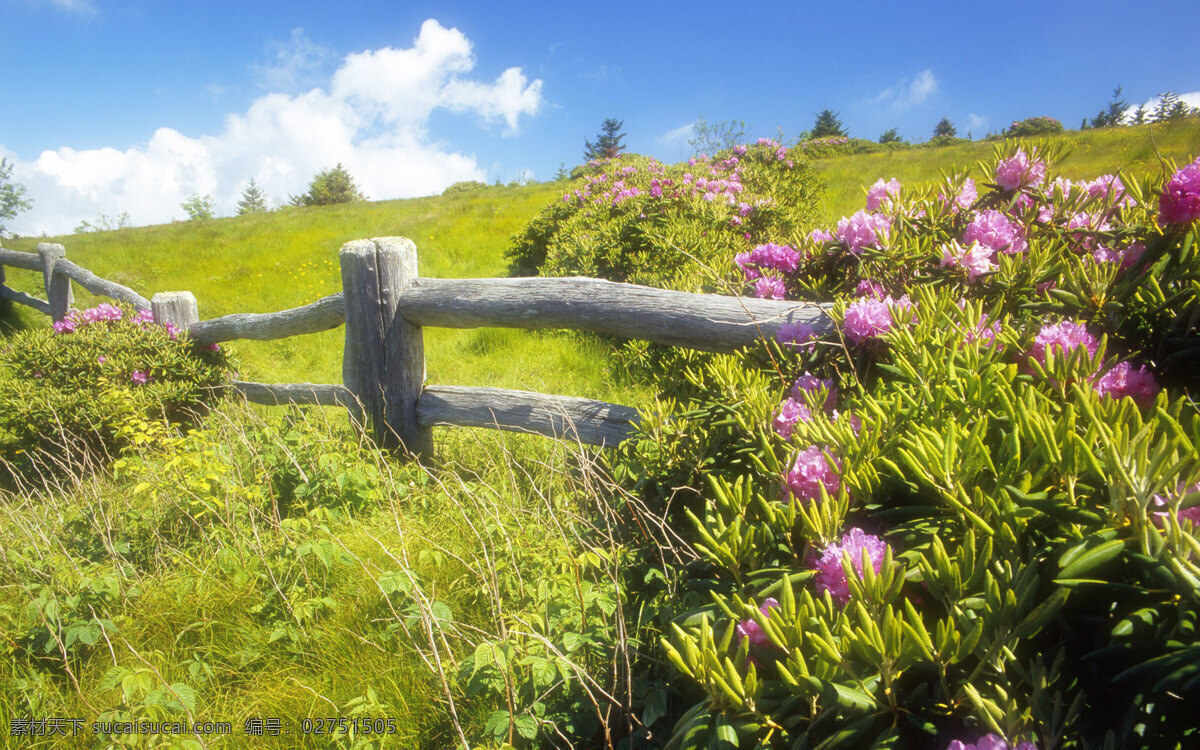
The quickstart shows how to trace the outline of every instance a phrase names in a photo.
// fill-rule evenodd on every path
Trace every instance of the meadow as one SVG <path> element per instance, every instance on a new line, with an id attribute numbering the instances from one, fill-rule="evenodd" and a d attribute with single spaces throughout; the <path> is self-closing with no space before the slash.
<path id="1" fill-rule="evenodd" d="M 786 522 L 764 500 L 779 484 L 734 484 L 732 466 L 749 477 L 787 471 L 770 457 L 792 443 L 766 444 L 779 383 L 770 365 L 740 373 L 730 360 L 669 360 L 675 383 L 632 375 L 609 341 L 561 332 L 425 329 L 428 383 L 515 388 L 602 399 L 646 409 L 649 440 L 625 452 L 603 455 L 577 445 L 484 430 L 437 428 L 432 466 L 401 463 L 365 444 L 338 409 L 259 408 L 226 401 L 191 432 L 173 432 L 147 418 L 128 424 L 128 448 L 85 473 L 66 471 L 0 494 L 8 520 L 0 526 L 0 733 L 31 717 L 85 717 L 90 721 L 230 721 L 233 736 L 84 733 L 71 739 L 25 736 L 20 747 L 569 747 L 583 736 L 591 746 L 662 746 L 679 720 L 674 747 L 770 744 L 778 728 L 712 719 L 691 705 L 742 710 L 691 657 L 713 647 L 695 630 L 701 614 L 763 632 L 770 611 L 737 598 L 772 594 L 815 613 L 822 605 L 780 593 L 813 577 L 793 570 L 802 555 L 768 527 Z M 459 278 L 507 275 L 506 253 L 530 220 L 581 182 L 490 188 L 441 197 L 312 208 L 54 238 L 76 263 L 144 294 L 187 289 L 198 297 L 201 318 L 298 307 L 340 289 L 337 249 L 351 239 L 402 234 L 417 242 L 422 276 Z M 992 157 L 992 143 L 816 159 L 811 166 L 821 180 L 815 225 L 827 227 L 861 209 L 875 179 L 897 177 L 909 191 Z M 1058 171 L 1077 180 L 1120 169 L 1136 177 L 1171 173 L 1158 159 L 1189 160 L 1200 146 L 1200 124 L 1067 132 L 1057 140 L 1072 147 Z M 237 342 L 230 347 L 241 378 L 266 382 L 341 382 L 343 333 L 340 329 L 276 342 Z M 29 309 L 0 306 L 2 341 L 49 322 Z M 836 696 L 847 711 L 884 697 L 881 686 L 861 684 Z M 728 654 L 714 671 L 749 669 L 751 652 L 739 653 L 732 624 L 723 631 Z M 40 296 L 40 276 L 13 268 L 6 284 Z M 901 413 L 908 391 L 893 400 L 865 395 L 858 407 Z M 675 427 L 661 415 L 705 411 L 693 428 Z M 929 409 L 917 426 L 929 432 L 956 421 Z M 847 426 L 822 422 L 822 438 L 855 442 Z M 1005 704 L 999 722 L 1022 728 L 1034 720 Z M 868 446 L 847 458 L 846 484 L 856 480 Z M 1111 550 L 1112 537 L 1079 533 L 1089 550 Z M 807 533 L 830 519 L 795 517 L 786 520 Z M 966 702 L 949 717 L 956 727 L 973 726 Z M 754 532 L 737 525 L 761 512 L 773 519 Z M 1091 521 L 1082 507 L 1061 512 L 1081 528 Z M 919 303 L 951 316 L 953 305 L 927 296 Z M 4 247 L 32 251 L 42 239 L 20 238 Z M 1021 520 L 1044 530 L 1044 518 L 1025 507 Z M 895 350 L 917 357 L 920 346 L 903 337 Z M 946 544 L 967 544 L 947 521 Z M 77 308 L 99 302 L 77 288 Z M 986 594 L 969 592 L 971 617 Z M 846 370 L 843 388 L 869 370 Z M 1178 420 L 1181 406 L 1159 409 Z M 1026 484 L 1013 497 L 1037 496 Z M 922 509 L 915 500 L 895 516 Z"/>

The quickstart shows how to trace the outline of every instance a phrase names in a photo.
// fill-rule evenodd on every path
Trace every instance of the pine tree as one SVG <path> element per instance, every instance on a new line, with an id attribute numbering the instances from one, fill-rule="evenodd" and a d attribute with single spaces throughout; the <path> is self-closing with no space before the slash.
<path id="1" fill-rule="evenodd" d="M 620 131 L 623 126 L 623 121 L 608 117 L 603 123 L 595 143 L 585 139 L 585 147 L 584 158 L 585 162 L 596 160 L 614 158 L 625 149 L 621 142 L 625 134 Z"/>
<path id="2" fill-rule="evenodd" d="M 943 117 L 936 125 L 933 134 L 935 138 L 942 137 L 955 137 L 957 133 L 956 127 L 952 123 L 947 117 Z"/>
<path id="3" fill-rule="evenodd" d="M 1121 124 L 1126 110 L 1129 106 L 1127 102 L 1121 98 L 1122 86 L 1118 85 L 1113 92 L 1112 99 L 1105 108 L 1100 111 L 1096 117 L 1092 118 L 1091 124 L 1092 128 L 1111 127 Z"/>
<path id="4" fill-rule="evenodd" d="M 242 193 L 241 199 L 237 202 L 236 215 L 259 214 L 267 212 L 266 196 L 264 192 L 256 183 L 253 177 L 252 177 Z"/>
<path id="5" fill-rule="evenodd" d="M 843 123 L 835 112 L 827 108 L 816 115 L 816 119 L 812 130 L 809 135 L 810 139 L 829 137 L 845 137 L 849 135 L 845 129 Z"/>
<path id="6" fill-rule="evenodd" d="M 896 128 L 891 128 L 879 136 L 878 142 L 881 144 L 894 143 L 899 143 L 903 142 L 902 138 L 899 136 Z"/>

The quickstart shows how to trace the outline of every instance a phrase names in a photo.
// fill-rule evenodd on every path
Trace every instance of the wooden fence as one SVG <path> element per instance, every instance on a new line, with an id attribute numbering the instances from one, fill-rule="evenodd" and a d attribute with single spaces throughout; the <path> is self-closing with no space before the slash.
<path id="1" fill-rule="evenodd" d="M 36 254 L 0 249 L 0 297 L 32 307 L 60 321 L 73 303 L 72 280 L 91 292 L 152 310 L 156 323 L 172 323 L 203 345 L 240 339 L 277 339 L 346 326 L 342 384 L 270 384 L 236 381 L 232 384 L 251 402 L 262 404 L 296 403 L 346 406 L 358 423 L 369 427 L 378 443 L 425 458 L 432 448 L 431 427 L 442 425 L 485 427 L 530 432 L 597 445 L 616 445 L 630 434 L 638 420 L 636 409 L 602 401 L 494 388 L 426 385 L 422 329 L 426 326 L 457 328 L 492 327 L 582 330 L 725 353 L 775 335 L 783 323 L 806 323 L 820 336 L 832 328 L 825 305 L 679 292 L 586 278 L 430 279 L 417 276 L 417 249 L 409 239 L 392 237 L 348 242 L 339 252 L 343 291 L 299 308 L 264 314 L 241 313 L 200 321 L 195 297 L 189 292 L 162 292 L 148 300 L 129 288 L 101 278 L 66 259 L 62 245 L 39 243 Z M 42 272 L 47 298 L 43 300 L 5 286 L 4 266 Z"/>

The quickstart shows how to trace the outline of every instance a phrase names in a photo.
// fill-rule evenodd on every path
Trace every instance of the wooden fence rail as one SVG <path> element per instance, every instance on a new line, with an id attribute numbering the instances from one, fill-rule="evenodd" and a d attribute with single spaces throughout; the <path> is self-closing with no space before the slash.
<path id="1" fill-rule="evenodd" d="M 378 443 L 424 458 L 432 448 L 430 427 L 442 425 L 484 427 L 537 433 L 593 445 L 615 445 L 629 436 L 638 420 L 636 409 L 600 401 L 496 388 L 426 385 L 422 327 L 429 326 L 457 328 L 494 327 L 575 329 L 725 353 L 775 335 L 784 323 L 805 323 L 820 337 L 833 330 L 826 305 L 679 292 L 586 278 L 433 279 L 417 276 L 417 251 L 411 240 L 397 237 L 350 241 L 339 252 L 343 291 L 302 307 L 266 314 L 241 313 L 200 321 L 195 297 L 188 292 L 163 292 L 148 300 L 131 289 L 99 277 L 66 259 L 62 245 L 39 244 L 37 254 L 0 249 L 0 297 L 31 307 L 60 320 L 72 302 L 71 280 L 92 292 L 153 310 L 155 322 L 175 324 L 203 344 L 242 339 L 269 340 L 347 326 L 342 384 L 266 384 L 234 380 L 233 385 L 249 402 L 271 405 L 289 403 L 347 407 L 357 422 L 369 427 Z M 5 286 L 4 266 L 43 272 L 46 301 Z"/>

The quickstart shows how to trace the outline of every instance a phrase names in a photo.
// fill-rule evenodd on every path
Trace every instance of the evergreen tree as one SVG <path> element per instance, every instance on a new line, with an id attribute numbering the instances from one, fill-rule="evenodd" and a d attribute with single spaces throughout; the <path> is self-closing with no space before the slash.
<path id="1" fill-rule="evenodd" d="M 237 215 L 258 214 L 267 212 L 266 196 L 264 192 L 256 183 L 255 179 L 252 177 L 242 193 L 241 199 L 238 201 L 236 211 Z"/>
<path id="2" fill-rule="evenodd" d="M 5 234 L 6 230 L 3 222 L 30 208 L 32 202 L 24 197 L 26 190 L 24 186 L 11 180 L 13 165 L 5 158 L 0 158 L 0 237 Z"/>
<path id="3" fill-rule="evenodd" d="M 891 128 L 879 136 L 878 142 L 881 144 L 894 143 L 899 143 L 903 142 L 902 138 L 899 136 L 896 128 Z"/>
<path id="4" fill-rule="evenodd" d="M 585 139 L 584 161 L 589 162 L 595 160 L 612 158 L 623 152 L 624 147 L 621 142 L 625 134 L 620 132 L 624 122 L 613 118 L 607 118 L 603 123 L 600 131 L 595 142 Z"/>
<path id="5" fill-rule="evenodd" d="M 947 117 L 943 117 L 937 124 L 934 129 L 933 135 L 935 138 L 942 137 L 955 137 L 957 133 L 956 127 L 952 123 Z"/>
<path id="6" fill-rule="evenodd" d="M 349 173 L 339 161 L 335 168 L 319 171 L 314 177 L 307 193 L 297 196 L 290 196 L 289 201 L 291 205 L 304 207 L 329 205 L 366 200 Z"/>
<path id="7" fill-rule="evenodd" d="M 845 137 L 849 135 L 845 129 L 843 123 L 835 112 L 827 108 L 816 115 L 816 119 L 812 130 L 809 135 L 810 139 L 840 136 Z"/>
<path id="8" fill-rule="evenodd" d="M 1100 111 L 1096 117 L 1092 118 L 1091 126 L 1095 128 L 1116 126 L 1122 124 L 1124 114 L 1129 105 L 1125 100 L 1121 99 L 1122 88 L 1119 84 L 1114 90 L 1111 100 L 1105 108 Z"/>

